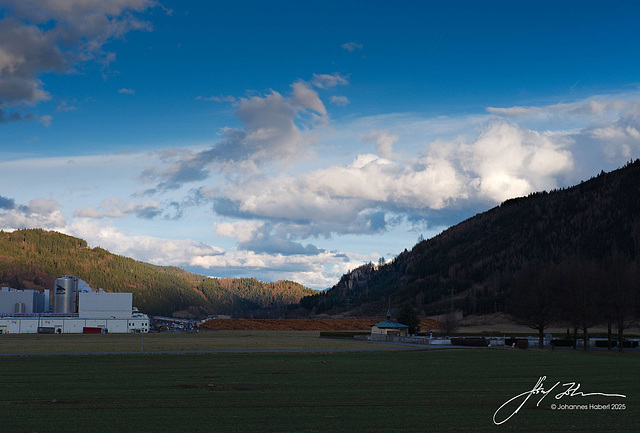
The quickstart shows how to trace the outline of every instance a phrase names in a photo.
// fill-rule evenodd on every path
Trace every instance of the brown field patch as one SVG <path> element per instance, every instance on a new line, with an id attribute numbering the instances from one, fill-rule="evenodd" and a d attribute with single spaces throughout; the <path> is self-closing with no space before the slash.
<path id="1" fill-rule="evenodd" d="M 245 319 L 211 319 L 199 326 L 202 329 L 217 330 L 247 330 L 286 331 L 313 331 L 370 330 L 371 326 L 376 323 L 385 320 L 380 318 L 359 318 L 355 319 Z M 420 326 L 420 330 L 438 329 L 440 326 L 439 322 L 429 319 L 422 319 Z"/>

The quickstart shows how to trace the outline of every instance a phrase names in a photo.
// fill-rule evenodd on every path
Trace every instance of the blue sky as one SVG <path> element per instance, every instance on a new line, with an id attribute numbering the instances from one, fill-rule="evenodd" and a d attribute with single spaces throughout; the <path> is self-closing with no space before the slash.
<path id="1" fill-rule="evenodd" d="M 210 276 L 254 276 L 262 280 L 293 279 L 316 289 L 333 286 L 343 273 L 365 262 L 389 258 L 414 245 L 420 234 L 427 238 L 506 199 L 536 191 L 569 186 L 640 156 L 640 5 L 634 2 L 376 2 L 249 2 L 118 0 L 0 0 L 0 229 L 40 227 L 82 237 L 92 245 L 152 263 L 179 266 Z"/>

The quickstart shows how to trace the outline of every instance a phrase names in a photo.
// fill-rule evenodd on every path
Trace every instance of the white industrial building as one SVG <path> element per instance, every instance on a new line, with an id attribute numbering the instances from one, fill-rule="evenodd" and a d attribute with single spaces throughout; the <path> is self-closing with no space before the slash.
<path id="1" fill-rule="evenodd" d="M 45 312 L 45 305 L 49 305 L 49 290 L 47 290 L 43 293 L 33 290 L 17 290 L 6 287 L 2 287 L 0 290 L 0 313 L 26 313 Z"/>
<path id="2" fill-rule="evenodd" d="M 3 287 L 0 291 L 0 333 L 114 333 L 149 332 L 149 318 L 132 307 L 132 293 L 110 293 L 102 290 L 94 291 L 83 281 L 73 276 L 66 276 L 55 280 L 51 296 L 47 289 L 44 293 L 34 290 L 19 290 Z"/>

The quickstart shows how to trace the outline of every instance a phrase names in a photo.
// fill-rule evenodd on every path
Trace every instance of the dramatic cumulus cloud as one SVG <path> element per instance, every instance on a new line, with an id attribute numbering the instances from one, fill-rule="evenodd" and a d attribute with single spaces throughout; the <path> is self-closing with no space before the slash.
<path id="1" fill-rule="evenodd" d="M 581 133 L 582 136 L 592 139 L 601 144 L 606 157 L 611 160 L 618 160 L 623 157 L 626 160 L 637 157 L 640 152 L 640 101 L 623 108 L 621 115 L 614 121 L 606 123 L 598 123 L 589 128 Z"/>
<path id="2" fill-rule="evenodd" d="M 279 242 L 288 241 L 315 236 L 329 236 L 333 233 L 344 234 L 364 234 L 384 231 L 387 227 L 384 211 L 412 211 L 428 208 L 438 209 L 444 207 L 451 199 L 465 196 L 463 181 L 448 162 L 430 157 L 414 160 L 409 163 L 397 163 L 372 155 L 358 155 L 349 166 L 334 166 L 309 172 L 295 177 L 282 175 L 272 178 L 254 178 L 226 187 L 223 196 L 213 197 L 216 201 L 214 208 L 218 214 L 243 219 L 255 218 L 275 222 L 269 229 L 274 233 L 280 232 Z M 252 241 L 271 240 L 264 228 L 260 232 L 262 238 L 255 237 L 243 243 L 246 248 L 257 245 Z M 307 252 L 312 250 L 305 246 Z"/>
<path id="3" fill-rule="evenodd" d="M 61 228 L 116 253 L 155 263 L 182 266 L 207 275 L 292 279 L 317 288 L 332 286 L 346 270 L 410 246 L 407 231 L 446 227 L 509 198 L 576 183 L 601 171 L 617 168 L 640 153 L 640 97 L 607 97 L 548 106 L 491 108 L 481 115 L 431 118 L 399 113 L 327 124 L 331 113 L 322 102 L 323 90 L 311 81 L 295 81 L 287 94 L 276 92 L 239 98 L 233 104 L 242 127 L 224 129 L 220 142 L 213 146 L 169 149 L 148 153 L 57 158 L 0 163 L 0 170 L 22 188 L 27 188 L 33 171 L 50 180 L 49 190 L 30 191 L 30 197 L 59 197 L 64 210 L 55 202 L 40 199 L 21 205 L 13 189 L 0 196 L 0 224 L 7 229 L 27 227 Z M 207 243 L 166 239 L 162 219 L 181 219 L 182 229 L 204 223 L 211 228 L 191 238 L 208 239 Z M 148 200 L 130 180 L 132 173 L 142 173 L 138 180 L 164 190 L 161 200 Z M 389 240 L 389 236 L 369 237 L 368 243 L 386 242 L 385 251 L 371 252 L 378 247 L 345 246 L 351 238 L 391 233 L 403 240 Z M 75 189 L 61 191 L 56 175 L 63 170 Z M 154 220 L 154 225 L 126 216 Z M 64 215 L 75 217 L 69 223 Z"/>
<path id="4" fill-rule="evenodd" d="M 318 253 L 312 244 L 306 245 L 301 241 L 311 237 L 353 234 L 370 234 L 388 231 L 404 219 L 428 218 L 433 212 L 482 202 L 488 205 L 535 191 L 555 188 L 560 184 L 559 180 L 571 173 L 574 167 L 574 158 L 570 149 L 575 142 L 570 134 L 561 132 L 539 132 L 499 119 L 489 120 L 475 135 L 464 135 L 452 140 L 438 140 L 424 145 L 422 157 L 402 157 L 394 153 L 394 146 L 401 144 L 401 137 L 386 130 L 373 130 L 359 136 L 363 141 L 375 143 L 377 154 L 360 153 L 347 165 L 334 165 L 294 175 L 282 173 L 276 176 L 252 175 L 202 190 L 214 201 L 214 210 L 219 216 L 264 222 L 239 238 L 239 247 L 256 252 L 276 251 L 279 247 L 284 252 L 294 251 L 298 254 Z"/>
<path id="5" fill-rule="evenodd" d="M 501 121 L 492 121 L 473 143 L 461 145 L 458 150 L 463 168 L 474 177 L 470 184 L 477 189 L 480 197 L 496 201 L 502 201 L 512 197 L 522 196 L 534 191 L 550 189 L 557 187 L 556 177 L 573 169 L 572 153 L 564 148 L 572 142 L 565 134 L 543 133 L 526 129 Z"/>
<path id="6" fill-rule="evenodd" d="M 122 36 L 132 30 L 150 30 L 152 26 L 134 15 L 157 5 L 153 0 L 122 0 L 114 1 L 92 0 L 0 0 L 0 6 L 5 6 L 5 13 L 0 23 L 0 107 L 24 105 L 32 105 L 51 98 L 39 77 L 46 72 L 64 73 L 73 71 L 77 66 L 90 61 L 98 62 L 103 68 L 115 59 L 115 53 L 105 51 L 103 47 L 111 40 Z"/>
<path id="7" fill-rule="evenodd" d="M 590 175 L 603 169 L 611 169 L 621 165 L 627 160 L 638 156 L 640 152 L 640 96 L 635 93 L 618 95 L 604 96 L 568 103 L 537 107 L 515 107 L 499 108 L 489 107 L 488 111 L 504 118 L 517 120 L 519 124 L 531 125 L 534 129 L 551 126 L 555 127 L 557 137 L 564 136 L 564 140 L 573 142 L 570 147 L 574 160 L 578 160 L 580 170 L 583 176 Z M 552 133 L 546 132 L 541 134 L 551 138 Z"/>
<path id="8" fill-rule="evenodd" d="M 13 199 L 9 199 L 5 197 L 0 197 L 0 228 L 4 230 L 13 230 L 27 228 L 62 229 L 68 222 L 60 210 L 60 206 L 58 202 L 54 200 L 39 198 L 34 199 L 23 205 L 17 205 Z"/>

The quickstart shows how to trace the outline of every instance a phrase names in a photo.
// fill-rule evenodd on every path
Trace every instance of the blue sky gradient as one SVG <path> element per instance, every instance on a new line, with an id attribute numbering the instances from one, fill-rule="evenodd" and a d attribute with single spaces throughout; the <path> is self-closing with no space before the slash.
<path id="1" fill-rule="evenodd" d="M 572 185 L 601 171 L 614 169 L 640 154 L 640 4 L 633 2 L 381 2 L 250 2 L 119 0 L 0 0 L 0 229 L 42 227 L 75 235 L 117 253 L 158 264 L 177 265 L 209 276 L 255 276 L 262 280 L 291 279 L 315 288 L 331 287 L 348 270 L 383 256 L 389 259 L 417 241 L 512 197 Z"/>

